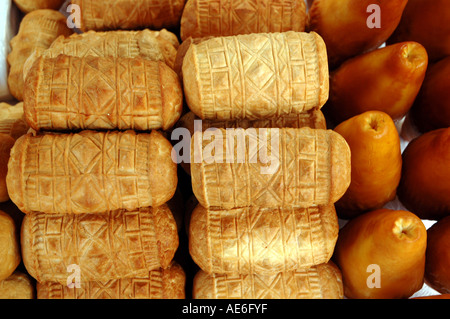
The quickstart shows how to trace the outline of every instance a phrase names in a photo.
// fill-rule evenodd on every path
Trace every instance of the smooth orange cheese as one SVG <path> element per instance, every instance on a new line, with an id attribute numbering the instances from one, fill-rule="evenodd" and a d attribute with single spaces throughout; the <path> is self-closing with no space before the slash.
<path id="1" fill-rule="evenodd" d="M 403 153 L 403 162 L 402 175 L 398 189 L 398 195 L 400 200 L 405 206 L 409 210 L 423 219 L 440 219 L 450 214 L 450 150 L 450 128 L 444 128 L 428 132 L 418 137 L 409 143 Z"/>
<path id="2" fill-rule="evenodd" d="M 380 208 L 396 197 L 396 191 L 401 177 L 402 159 L 399 135 L 393 121 L 389 115 L 380 111 L 369 111 L 353 117 L 343 122 L 335 128 L 335 131 L 344 137 L 351 150 L 351 183 L 345 194 L 336 204 L 338 215 L 342 218 L 352 218 L 366 211 Z"/>
<path id="3" fill-rule="evenodd" d="M 353 116 L 372 110 L 382 111 L 388 114 L 395 120 L 401 119 L 410 109 L 419 91 L 425 76 L 428 64 L 428 57 L 425 48 L 417 42 L 402 42 L 369 52 L 348 60 L 337 69 L 330 74 L 330 98 L 324 109 L 328 116 L 337 124 Z"/>
<path id="4" fill-rule="evenodd" d="M 380 0 L 376 1 L 370 0 L 314 0 L 309 10 L 308 30 L 317 32 L 323 37 L 326 44 L 331 68 L 335 68 L 347 59 L 378 47 L 390 37 L 400 21 L 403 11 L 408 0 Z M 379 7 L 379 13 L 381 17 L 381 28 L 372 28 L 368 27 L 368 19 L 372 11 L 368 11 L 370 5 L 377 4 Z"/>
<path id="5" fill-rule="evenodd" d="M 381 209 L 369 212 L 350 220 L 340 231 L 335 251 L 334 259 L 342 272 L 345 296 L 352 299 L 384 299 L 407 298 L 422 288 L 424 280 L 425 258 L 427 239 L 426 229 L 422 221 L 415 215 L 408 211 Z"/>
<path id="6" fill-rule="evenodd" d="M 427 249 L 426 256 L 425 279 L 426 283 L 432 288 L 443 294 L 450 294 L 450 215 L 440 220 L 431 226 L 427 231 Z"/>

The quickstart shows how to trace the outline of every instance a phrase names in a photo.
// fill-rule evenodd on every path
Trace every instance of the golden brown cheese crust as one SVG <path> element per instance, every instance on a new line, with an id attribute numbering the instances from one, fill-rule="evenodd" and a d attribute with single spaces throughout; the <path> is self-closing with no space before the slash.
<path id="1" fill-rule="evenodd" d="M 0 133 L 0 202 L 7 202 L 10 198 L 8 192 L 6 181 L 7 174 L 8 168 L 8 160 L 9 162 L 11 148 L 14 146 L 15 142 L 14 138 L 9 135 L 4 133 Z"/>
<path id="2" fill-rule="evenodd" d="M 18 236 L 18 232 L 15 225 L 14 221 L 11 216 L 0 210 L 0 282 L 10 276 L 14 272 L 21 261 L 20 244 Z"/>
<path id="3" fill-rule="evenodd" d="M 201 270 L 194 276 L 193 299 L 344 299 L 342 277 L 339 269 L 331 262 L 306 269 L 261 275 L 262 274 L 229 274 L 225 275 L 217 274 L 208 274 Z"/>
<path id="4" fill-rule="evenodd" d="M 120 209 L 132 210 L 141 207 L 151 206 L 156 207 L 165 203 L 174 195 L 177 185 L 177 165 L 171 159 L 172 144 L 158 132 L 143 133 L 111 131 L 105 132 L 83 131 L 79 133 L 61 134 L 50 133 L 34 136 L 27 134 L 17 140 L 12 150 L 8 166 L 7 185 L 9 194 L 13 202 L 25 213 L 36 211 L 40 212 L 61 214 L 72 213 L 100 213 Z"/>
<path id="5" fill-rule="evenodd" d="M 22 253 L 24 264 L 29 274 L 39 282 L 58 282 L 65 285 L 70 274 L 66 268 L 71 264 L 79 265 L 81 280 L 86 282 L 146 276 L 150 270 L 169 267 L 179 243 L 177 228 L 175 221 L 167 205 L 155 208 L 143 208 L 132 211 L 115 211 L 103 214 L 56 214 L 34 213 L 27 214 L 23 221 L 21 232 Z"/>
<path id="6" fill-rule="evenodd" d="M 249 120 L 245 119 L 239 120 L 220 121 L 214 120 L 201 120 L 202 127 L 201 125 L 202 132 L 210 128 L 240 128 L 244 129 L 253 128 L 298 128 L 307 127 L 315 129 L 326 129 L 326 120 L 321 110 L 314 109 L 310 111 L 303 113 L 271 118 L 272 119 L 258 120 Z M 189 111 L 180 118 L 176 125 L 178 127 L 183 127 L 188 129 L 191 135 L 195 133 L 194 126 L 194 120 L 200 120 L 193 112 Z"/>
<path id="7" fill-rule="evenodd" d="M 306 3 L 302 0 L 260 0 L 252 1 L 230 0 L 190 0 L 186 2 L 181 21 L 180 35 L 182 40 L 184 40 L 189 37 L 198 38 L 209 36 L 227 36 L 241 34 L 294 31 L 300 32 L 305 30 L 306 18 Z"/>
<path id="8" fill-rule="evenodd" d="M 298 114 L 283 116 L 265 120 L 248 120 L 244 119 L 240 120 L 219 121 L 213 120 L 201 120 L 202 132 L 209 128 L 240 128 L 245 129 L 253 127 L 254 128 L 295 128 L 308 127 L 316 129 L 326 129 L 326 120 L 321 110 L 314 109 L 308 112 Z M 189 111 L 183 115 L 177 123 L 175 127 L 182 127 L 187 128 L 192 136 L 195 133 L 194 120 L 200 120 L 193 112 Z M 181 162 L 180 164 L 186 173 L 190 175 L 190 163 Z"/>
<path id="9" fill-rule="evenodd" d="M 175 27 L 179 25 L 183 9 L 185 4 L 185 0 L 110 0 L 106 1 L 92 0 L 72 0 L 71 3 L 80 6 L 81 12 L 81 31 L 96 30 L 137 29 L 147 27 L 153 29 L 159 29 L 167 27 Z"/>
<path id="10" fill-rule="evenodd" d="M 181 43 L 178 48 L 175 59 L 173 68 L 174 70 L 178 75 L 180 79 L 181 81 L 182 79 L 182 67 L 183 61 L 187 51 L 192 43 L 198 44 L 199 43 L 205 40 L 212 38 L 213 37 L 195 38 L 190 37 L 181 42 L 183 43 Z"/>
<path id="11" fill-rule="evenodd" d="M 291 31 L 280 33 L 264 33 L 213 38 L 190 45 L 184 57 L 182 67 L 183 80 L 186 102 L 190 109 L 201 119 L 221 120 L 245 119 L 253 120 L 300 113 L 323 106 L 328 98 L 329 89 L 328 68 L 326 49 L 322 39 L 318 34 Z"/>
<path id="12" fill-rule="evenodd" d="M 24 111 L 26 119 L 30 126 L 36 130 L 75 130 L 90 129 L 94 130 L 131 129 L 138 131 L 145 131 L 155 129 L 161 129 L 166 130 L 172 127 L 181 115 L 183 99 L 181 84 L 175 72 L 163 62 L 150 61 L 142 58 L 100 57 L 91 56 L 77 57 L 60 55 L 55 58 L 40 57 L 36 60 L 28 73 L 24 94 Z"/>
<path id="13" fill-rule="evenodd" d="M 20 102 L 14 105 L 11 105 L 7 103 L 0 103 L 0 133 L 9 134 L 12 138 L 16 139 L 28 132 L 29 127 L 25 120 L 24 115 L 23 106 L 23 102 Z"/>
<path id="14" fill-rule="evenodd" d="M 243 208 L 228 210 L 208 210 L 199 205 L 193 212 L 190 220 L 189 243 L 190 254 L 198 266 L 207 273 L 222 274 L 269 274 L 306 268 L 328 262 L 333 254 L 335 244 L 337 240 L 339 227 L 336 212 L 333 205 L 322 207 L 298 208 L 287 207 L 274 209 L 257 207 Z"/>
<path id="15" fill-rule="evenodd" d="M 11 51 L 7 58 L 10 69 L 8 80 L 8 85 L 11 93 L 17 100 L 22 101 L 23 99 L 24 81 L 23 76 L 23 67 L 25 62 L 32 53 L 36 50 L 40 52 L 48 48 L 57 37 L 61 35 L 68 36 L 74 32 L 66 26 L 66 18 L 63 14 L 57 11 L 48 9 L 42 9 L 31 12 L 24 17 L 21 22 L 18 33 L 10 42 L 11 47 Z"/>
<path id="16" fill-rule="evenodd" d="M 27 60 L 24 66 L 24 79 L 34 61 L 40 56 L 42 56 L 54 58 L 61 54 L 79 57 L 84 57 L 89 55 L 101 57 L 106 57 L 104 56 L 129 58 L 140 57 L 155 61 L 163 61 L 173 69 L 179 43 L 176 35 L 164 29 L 159 31 L 145 29 L 138 31 L 122 31 L 122 30 L 102 32 L 90 31 L 79 34 L 73 34 L 69 37 L 59 36 L 52 44 L 49 48 L 42 52 L 34 52 Z"/>
<path id="17" fill-rule="evenodd" d="M 14 0 L 14 2 L 21 11 L 25 13 L 28 13 L 35 10 L 42 9 L 50 9 L 57 10 L 62 6 L 65 1 L 66 0 Z"/>
<path id="18" fill-rule="evenodd" d="M 31 277 L 26 274 L 19 271 L 16 271 L 6 279 L 0 281 L 0 299 L 34 299 L 36 295 L 35 288 L 35 284 Z"/>
<path id="19" fill-rule="evenodd" d="M 342 197 L 349 185 L 351 177 L 350 150 L 348 145 L 342 136 L 333 131 L 307 128 L 301 128 L 261 129 L 251 129 L 262 143 L 266 141 L 266 150 L 268 155 L 272 148 L 276 152 L 277 143 L 272 143 L 272 135 L 274 140 L 278 140 L 278 156 L 268 160 L 273 172 L 262 170 L 268 166 L 261 161 L 262 146 L 258 153 L 258 159 L 253 153 L 251 161 L 249 151 L 255 143 L 246 138 L 245 142 L 246 158 L 241 164 L 237 161 L 239 154 L 238 143 L 234 142 L 234 149 L 226 150 L 227 134 L 225 129 L 217 129 L 221 135 L 224 155 L 221 163 L 209 154 L 211 139 L 203 137 L 202 132 L 196 132 L 192 138 L 191 145 L 191 172 L 193 192 L 201 205 L 207 208 L 223 208 L 227 209 L 252 206 L 269 207 L 283 207 L 287 206 L 308 207 L 315 205 L 327 205 L 335 202 Z M 234 155 L 233 161 L 225 156 L 226 152 Z M 248 129 L 243 132 L 248 135 Z"/>
<path id="20" fill-rule="evenodd" d="M 179 264 L 172 262 L 168 268 L 164 269 L 151 270 L 146 276 L 109 280 L 105 282 L 100 281 L 80 282 L 80 288 L 68 288 L 67 285 L 55 282 L 37 283 L 37 298 L 40 299 L 185 299 L 185 292 L 186 276 L 184 271 Z"/>

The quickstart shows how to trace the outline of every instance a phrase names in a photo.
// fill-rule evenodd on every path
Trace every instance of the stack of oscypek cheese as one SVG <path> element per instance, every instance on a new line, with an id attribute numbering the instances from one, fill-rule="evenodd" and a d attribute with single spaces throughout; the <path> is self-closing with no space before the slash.
<path id="1" fill-rule="evenodd" d="M 338 235 L 339 226 L 334 204 L 345 192 L 350 182 L 350 153 L 348 145 L 340 135 L 325 128 L 325 124 L 315 120 L 303 121 L 278 121 L 284 117 L 299 118 L 315 117 L 328 98 L 328 67 L 326 49 L 322 38 L 314 32 L 307 33 L 293 24 L 285 26 L 286 21 L 299 21 L 305 16 L 305 11 L 293 12 L 303 1 L 290 1 L 269 5 L 270 1 L 261 1 L 255 7 L 249 2 L 230 1 L 218 11 L 213 10 L 218 1 L 188 0 L 181 21 L 181 34 L 184 38 L 180 68 L 186 101 L 194 116 L 202 120 L 202 131 L 195 132 L 191 142 L 191 156 L 190 169 L 193 191 L 199 203 L 192 213 L 189 224 L 189 248 L 191 256 L 200 269 L 194 278 L 193 298 L 343 298 L 342 278 L 339 269 L 330 261 Z M 263 19 L 270 12 L 292 12 L 292 20 L 285 16 Z M 245 24 L 240 22 L 239 13 L 254 17 Z M 243 124 L 242 130 L 229 130 Z M 274 6 L 284 6 L 283 10 L 274 10 Z M 209 17 L 205 12 L 218 14 Z M 192 129 L 192 121 L 185 124 Z"/>
<path id="2" fill-rule="evenodd" d="M 24 64 L 23 108 L 27 123 L 36 131 L 18 138 L 12 150 L 8 168 L 7 185 L 11 200 L 25 213 L 21 233 L 22 256 L 27 272 L 37 280 L 37 298 L 185 298 L 185 275 L 183 269 L 172 260 L 179 244 L 176 222 L 167 204 L 174 194 L 177 186 L 177 165 L 171 159 L 172 146 L 161 131 L 168 130 L 181 116 L 183 96 L 180 81 L 171 67 L 178 43 L 176 37 L 167 31 L 111 31 L 99 32 L 93 31 L 58 38 L 48 50 L 35 51 Z M 87 28 L 87 16 L 83 15 L 83 27 Z M 70 289 L 73 284 L 79 289 Z"/>

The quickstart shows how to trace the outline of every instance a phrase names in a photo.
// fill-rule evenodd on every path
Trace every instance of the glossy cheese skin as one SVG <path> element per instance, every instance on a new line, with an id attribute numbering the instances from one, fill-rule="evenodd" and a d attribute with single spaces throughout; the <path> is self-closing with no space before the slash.
<path id="1" fill-rule="evenodd" d="M 208 273 L 223 274 L 270 274 L 285 271 L 292 271 L 325 263 L 329 261 L 333 253 L 338 234 L 339 227 L 336 212 L 333 205 L 300 209 L 290 207 L 271 209 L 260 207 L 241 208 L 229 210 L 208 210 L 199 205 L 193 212 L 190 221 L 189 243 L 190 253 L 193 259 L 202 270 Z"/>
<path id="2" fill-rule="evenodd" d="M 127 130 L 146 131 L 154 129 L 166 130 L 172 127 L 181 115 L 183 99 L 181 84 L 176 73 L 162 61 L 151 61 L 143 58 L 103 57 L 90 56 L 78 57 L 60 55 L 55 58 L 43 57 L 37 58 L 27 75 L 24 97 L 24 114 L 29 125 L 36 130 L 66 131 L 71 130 Z"/>
<path id="3" fill-rule="evenodd" d="M 67 272 L 71 264 L 79 267 L 81 280 L 85 282 L 129 278 L 148 275 L 149 271 L 169 266 L 178 247 L 178 235 L 175 221 L 168 206 L 164 205 L 157 208 L 143 208 L 131 211 L 115 211 L 103 214 L 55 214 L 35 213 L 27 214 L 24 219 L 21 231 L 21 239 L 23 260 L 28 273 L 41 283 L 46 282 L 58 282 L 62 284 L 67 284 L 68 276 L 74 272 Z"/>
<path id="4" fill-rule="evenodd" d="M 306 5 L 304 0 L 193 0 L 188 0 L 186 4 L 181 20 L 180 34 L 182 41 L 189 37 L 196 38 L 200 38 L 210 36 L 223 36 L 267 32 L 304 31 L 307 17 L 306 12 Z"/>
<path id="5" fill-rule="evenodd" d="M 342 277 L 341 273 L 334 263 L 330 262 L 329 263 L 311 267 L 307 269 L 262 275 L 260 274 L 249 274 L 245 275 L 233 274 L 209 274 L 203 271 L 199 271 L 194 278 L 193 299 L 344 299 Z"/>
<path id="6" fill-rule="evenodd" d="M 191 147 L 191 171 L 193 191 L 200 204 L 206 208 L 219 208 L 228 209 L 255 206 L 272 208 L 289 206 L 308 207 L 315 205 L 326 205 L 336 202 L 346 191 L 350 183 L 350 149 L 343 137 L 334 131 L 308 128 L 257 129 L 251 128 L 239 131 L 245 143 L 231 143 L 231 138 L 223 128 L 215 131 L 219 135 L 217 145 L 223 145 L 223 150 L 218 147 L 214 154 L 210 151 L 211 137 L 206 137 L 200 132 L 196 132 L 192 138 Z M 242 149 L 238 148 L 240 144 L 244 145 L 246 154 L 243 159 Z"/>
<path id="7" fill-rule="evenodd" d="M 174 27 L 179 26 L 182 12 L 185 4 L 185 0 L 100 0 L 71 0 L 71 3 L 79 6 L 81 11 L 81 24 L 80 29 L 83 31 L 94 30 L 98 31 L 124 29 L 131 30 L 140 29 L 146 27 L 153 29 L 160 29 L 166 27 Z"/>
<path id="8" fill-rule="evenodd" d="M 79 288 L 69 288 L 66 284 L 62 284 L 55 282 L 37 283 L 37 298 L 40 299 L 184 299 L 186 294 L 185 290 L 186 274 L 179 264 L 173 262 L 167 269 L 162 268 L 148 272 L 146 276 L 116 279 L 105 281 L 101 281 L 81 282 Z"/>
<path id="9" fill-rule="evenodd" d="M 50 133 L 39 135 L 26 134 L 17 140 L 11 152 L 6 179 L 9 194 L 11 199 L 23 213 L 37 212 L 60 214 L 101 213 L 121 209 L 133 210 L 142 207 L 156 207 L 165 203 L 172 198 L 177 186 L 177 167 L 171 157 L 172 145 L 160 132 L 143 133 L 111 131 L 103 132 L 83 131 L 79 133 L 62 134 Z"/>
<path id="10" fill-rule="evenodd" d="M 215 120 L 246 119 L 253 120 L 300 113 L 322 107 L 328 98 L 329 89 L 328 66 L 325 44 L 320 36 L 314 32 L 310 33 L 289 31 L 280 33 L 264 33 L 214 38 L 190 45 L 183 59 L 182 72 L 186 101 L 190 109 L 200 118 Z"/>

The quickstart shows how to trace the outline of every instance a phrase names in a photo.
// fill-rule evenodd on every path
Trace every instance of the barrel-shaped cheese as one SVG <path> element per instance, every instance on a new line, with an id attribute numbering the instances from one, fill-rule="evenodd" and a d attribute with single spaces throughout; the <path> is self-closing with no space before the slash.
<path id="1" fill-rule="evenodd" d="M 0 102 L 0 133 L 8 134 L 15 139 L 27 133 L 29 129 L 29 127 L 25 120 L 24 116 L 23 107 L 23 102 L 20 102 L 14 105 L 11 105 L 7 103 Z"/>
<path id="2" fill-rule="evenodd" d="M 176 223 L 166 204 L 156 208 L 143 208 L 131 211 L 125 211 L 121 210 L 103 214 L 55 214 L 35 213 L 27 214 L 24 218 L 21 231 L 21 240 L 23 261 L 28 273 L 39 282 L 58 282 L 63 284 L 94 281 L 102 281 L 140 276 L 148 276 L 149 271 L 161 268 L 167 268 L 170 264 L 178 247 L 179 242 Z"/>
<path id="3" fill-rule="evenodd" d="M 208 210 L 199 205 L 193 211 L 190 222 L 189 239 L 189 248 L 191 256 L 196 264 L 205 272 L 219 274 L 268 274 L 286 271 L 292 271 L 328 262 L 332 256 L 338 235 L 339 225 L 334 205 L 320 207 L 300 208 L 286 207 L 273 209 L 260 207 L 238 208 L 230 210 Z"/>
<path id="4" fill-rule="evenodd" d="M 66 18 L 62 13 L 55 10 L 47 9 L 36 10 L 25 15 L 20 24 L 19 30 L 16 36 L 10 41 L 11 51 L 8 55 L 7 60 L 10 67 L 8 78 L 8 86 L 11 93 L 17 100 L 22 101 L 24 87 L 23 70 L 24 64 L 28 57 L 36 50 L 40 52 L 48 48 L 57 37 L 61 35 L 67 36 L 73 33 L 73 30 L 69 28 L 66 23 Z"/>
<path id="5" fill-rule="evenodd" d="M 16 270 L 15 272 L 5 279 L 0 281 L 0 299 L 34 299 L 36 295 L 35 281 L 27 274 L 21 271 Z"/>
<path id="6" fill-rule="evenodd" d="M 186 100 L 189 107 L 199 118 L 224 120 L 235 119 L 263 119 L 295 113 L 300 113 L 323 106 L 328 98 L 329 86 L 327 55 L 325 45 L 321 37 L 315 33 L 289 31 L 278 33 L 263 33 L 212 38 L 198 43 L 192 43 L 184 56 L 182 67 L 182 75 Z"/>
<path id="7" fill-rule="evenodd" d="M 164 61 L 168 66 L 173 67 L 177 52 L 179 42 L 176 35 L 164 29 L 160 31 L 145 30 L 134 31 L 122 30 L 102 32 L 90 31 L 81 34 L 75 33 L 68 37 L 60 36 L 53 42 L 49 48 L 43 51 L 35 51 L 26 61 L 24 67 L 24 76 L 25 78 L 34 61 L 40 56 L 42 56 L 54 58 L 61 54 L 79 57 L 84 57 L 90 55 L 100 57 L 118 57 L 131 58 L 140 57 L 154 61 Z"/>
<path id="8" fill-rule="evenodd" d="M 116 279 L 105 281 L 100 281 L 80 282 L 78 287 L 69 288 L 67 285 L 55 282 L 37 283 L 37 298 L 40 299 L 185 299 L 185 288 L 186 276 L 184 271 L 179 264 L 173 262 L 167 269 L 162 268 L 150 271 L 146 276 Z"/>
<path id="9" fill-rule="evenodd" d="M 248 274 L 244 275 L 234 274 L 208 274 L 204 271 L 200 271 L 194 276 L 193 291 L 193 298 L 196 299 L 344 299 L 342 276 L 340 270 L 331 262 L 324 264 L 301 270 L 268 274 L 263 275 L 259 274 Z"/>
<path id="10" fill-rule="evenodd" d="M 12 217 L 8 214 L 0 210 L 0 281 L 1 281 L 9 277 L 16 269 L 21 262 L 20 247 L 20 243 L 18 234 L 17 227 Z"/>
<path id="11" fill-rule="evenodd" d="M 181 20 L 180 37 L 183 40 L 189 37 L 198 38 L 209 36 L 225 36 L 241 34 L 247 34 L 263 32 L 304 31 L 307 17 L 306 10 L 306 4 L 304 0 L 187 0 Z"/>
<path id="12" fill-rule="evenodd" d="M 71 0 L 71 3 L 80 7 L 80 27 L 81 31 L 94 30 L 139 29 L 145 27 L 153 29 L 160 29 L 164 27 L 174 27 L 179 25 L 183 9 L 185 4 L 185 0 Z"/>
<path id="13" fill-rule="evenodd" d="M 138 131 L 144 131 L 154 129 L 169 129 L 180 118 L 183 100 L 183 95 L 180 82 L 175 72 L 163 62 L 150 61 L 142 58 L 102 57 L 89 56 L 79 57 L 60 55 L 55 58 L 39 57 L 33 64 L 27 75 L 24 96 L 24 111 L 26 119 L 30 126 L 37 130 L 75 130 L 90 129 L 94 130 L 131 129 Z"/>
<path id="14" fill-rule="evenodd" d="M 248 120 L 244 119 L 240 120 L 227 120 L 223 121 L 217 120 L 200 120 L 191 110 L 182 116 L 175 126 L 178 128 L 187 128 L 192 137 L 196 130 L 204 131 L 213 128 L 240 128 L 244 129 L 251 128 L 295 128 L 308 127 L 318 129 L 326 129 L 326 122 L 323 112 L 314 108 L 313 110 L 303 113 L 272 118 L 264 120 Z M 182 162 L 180 164 L 185 171 L 190 175 L 190 163 Z"/>
<path id="15" fill-rule="evenodd" d="M 306 207 L 335 203 L 346 191 L 350 183 L 350 148 L 342 136 L 331 130 L 304 128 L 250 128 L 239 130 L 230 130 L 220 129 L 194 133 L 191 144 L 191 171 L 193 191 L 200 204 L 206 208 L 222 208 L 227 209 L 253 206 L 268 207 L 282 207 L 287 206 Z"/>
<path id="16" fill-rule="evenodd" d="M 172 144 L 158 132 L 144 133 L 109 131 L 105 132 L 83 131 L 79 133 L 62 134 L 50 133 L 34 136 L 28 133 L 17 140 L 11 152 L 6 180 L 10 198 L 23 213 L 38 212 L 62 214 L 73 213 L 100 213 L 120 209 L 130 210 L 142 207 L 162 205 L 172 197 L 177 187 L 177 165 L 171 159 Z"/>

